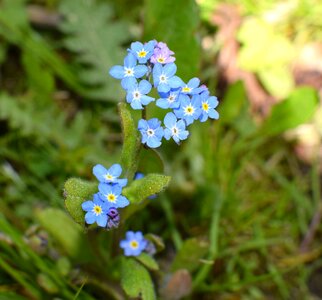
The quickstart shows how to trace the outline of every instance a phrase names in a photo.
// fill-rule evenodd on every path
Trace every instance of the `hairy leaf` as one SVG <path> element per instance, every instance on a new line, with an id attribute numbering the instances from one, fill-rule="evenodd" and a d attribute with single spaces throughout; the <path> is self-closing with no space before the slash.
<path id="1" fill-rule="evenodd" d="M 64 187 L 65 207 L 69 213 L 76 222 L 80 224 L 84 224 L 84 219 L 85 213 L 82 209 L 81 205 L 84 201 L 91 200 L 93 196 L 98 190 L 97 183 L 90 182 L 77 178 L 71 178 L 66 181 Z"/>
<path id="2" fill-rule="evenodd" d="M 124 258 L 122 262 L 121 284 L 124 290 L 129 297 L 142 297 L 143 300 L 151 300 L 156 299 L 156 295 L 155 295 L 153 283 L 149 273 L 140 263 L 135 260 L 131 258 Z"/>
<path id="3" fill-rule="evenodd" d="M 64 21 L 61 25 L 61 30 L 69 36 L 65 40 L 65 46 L 72 51 L 78 53 L 78 61 L 82 67 L 78 72 L 79 77 L 82 82 L 87 85 L 93 87 L 86 95 L 96 99 L 119 101 L 123 93 L 120 86 L 120 82 L 108 75 L 109 68 L 116 64 L 122 65 L 124 56 L 127 54 L 121 46 L 129 37 L 129 32 L 125 23 L 121 22 L 111 21 L 113 14 L 111 8 L 107 4 L 92 0 L 81 0 L 77 1 L 71 0 L 66 0 L 61 2 L 59 10 L 64 16 Z"/>

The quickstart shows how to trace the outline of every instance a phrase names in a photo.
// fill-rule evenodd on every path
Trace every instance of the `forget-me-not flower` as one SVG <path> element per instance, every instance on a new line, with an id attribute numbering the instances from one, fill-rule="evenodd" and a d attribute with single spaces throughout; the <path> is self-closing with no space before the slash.
<path id="1" fill-rule="evenodd" d="M 97 196 L 99 195 L 95 193 L 93 201 L 86 201 L 82 203 L 82 208 L 85 212 L 86 210 L 85 218 L 85 222 L 88 224 L 92 224 L 96 222 L 98 226 L 103 227 L 107 225 L 108 216 L 107 215 L 108 209 L 108 205 Z"/>
<path id="2" fill-rule="evenodd" d="M 156 64 L 156 63 L 165 64 L 172 63 L 175 61 L 175 57 L 171 56 L 175 53 L 169 49 L 166 43 L 160 42 L 156 44 L 153 55 L 151 57 L 151 63 Z"/>
<path id="3" fill-rule="evenodd" d="M 134 55 L 135 55 L 138 60 L 139 63 L 144 64 L 148 61 L 148 59 L 152 56 L 154 52 L 154 48 L 156 44 L 156 42 L 157 41 L 153 40 L 143 44 L 140 42 L 133 42 L 131 45 L 131 49 L 127 50 L 129 51 Z"/>
<path id="4" fill-rule="evenodd" d="M 140 132 L 142 137 L 141 141 L 143 144 L 147 144 L 150 148 L 156 148 L 160 146 L 161 144 L 161 140 L 164 134 L 163 129 L 161 126 L 161 122 L 156 118 L 154 118 L 147 121 L 143 119 L 140 120 L 138 124 L 138 129 Z"/>
<path id="5" fill-rule="evenodd" d="M 180 140 L 184 140 L 188 138 L 189 133 L 186 129 L 186 125 L 184 121 L 179 119 L 179 122 L 174 114 L 175 113 L 171 112 L 167 113 L 164 119 L 164 123 L 166 127 L 164 130 L 164 135 L 165 139 L 169 140 L 172 137 L 174 141 L 178 144 L 180 143 Z"/>
<path id="6" fill-rule="evenodd" d="M 120 247 L 124 250 L 124 255 L 127 256 L 137 256 L 141 254 L 144 250 L 146 247 L 148 243 L 146 239 L 144 239 L 142 232 L 138 231 L 139 232 L 128 231 L 126 234 L 126 239 L 121 241 L 120 243 Z"/>
<path id="7" fill-rule="evenodd" d="M 164 66 L 158 63 L 153 67 L 153 77 L 154 85 L 157 89 L 159 93 L 166 93 L 170 91 L 170 89 L 173 89 L 178 88 L 183 84 L 182 80 L 177 76 L 173 76 L 176 72 L 177 68 L 175 64 L 173 63 L 167 64 Z"/>
<path id="8" fill-rule="evenodd" d="M 183 119 L 184 119 L 187 125 L 189 125 L 199 118 L 199 117 L 201 113 L 201 103 L 200 96 L 197 94 L 192 96 L 191 100 L 189 96 L 181 94 L 180 99 L 181 103 L 179 108 L 174 110 L 174 112 L 178 118 Z"/>
<path id="9" fill-rule="evenodd" d="M 99 192 L 99 196 L 101 200 L 106 202 L 108 206 L 108 208 L 114 207 L 115 208 L 121 208 L 125 207 L 129 204 L 129 200 L 121 194 L 123 188 L 119 185 L 112 185 L 104 183 L 100 183 L 98 186 Z"/>
<path id="10" fill-rule="evenodd" d="M 132 87 L 128 89 L 126 99 L 133 109 L 143 109 L 143 105 L 147 105 L 155 99 L 146 95 L 147 94 L 149 93 L 152 87 L 152 85 L 146 80 L 141 80 L 138 85 L 136 82 Z"/>
<path id="11" fill-rule="evenodd" d="M 191 79 L 190 79 L 188 83 L 187 84 L 183 84 L 181 88 L 181 93 L 191 95 L 200 93 L 203 89 L 204 88 L 199 87 L 200 81 L 201 80 L 195 77 Z"/>
<path id="12" fill-rule="evenodd" d="M 137 65 L 137 60 L 135 56 L 131 53 L 130 53 L 125 57 L 124 62 L 124 66 L 117 65 L 112 67 L 109 72 L 109 74 L 113 77 L 117 79 L 121 79 L 121 84 L 124 89 L 127 90 L 133 86 L 137 81 L 136 78 L 140 78 L 144 76 L 148 71 L 148 70 L 147 66 L 143 65 Z"/>
<path id="13" fill-rule="evenodd" d="M 217 97 L 213 96 L 210 96 L 209 98 L 209 92 L 204 92 L 200 94 L 201 104 L 201 114 L 199 118 L 200 122 L 205 122 L 208 118 L 208 117 L 212 119 L 219 119 L 219 114 L 215 109 L 218 105 L 219 102 L 218 101 Z"/>
<path id="14" fill-rule="evenodd" d="M 108 169 L 101 165 L 102 164 L 98 164 L 93 167 L 93 173 L 98 180 L 102 183 L 118 184 L 122 187 L 126 186 L 127 184 L 127 179 L 118 179 L 122 172 L 122 167 L 118 164 L 114 164 Z"/>
<path id="15" fill-rule="evenodd" d="M 178 99 L 180 91 L 178 90 L 180 89 L 173 89 L 166 93 L 160 93 L 161 98 L 156 101 L 156 105 L 161 108 L 165 109 L 172 108 L 170 109 L 178 108 L 180 105 L 180 103 Z"/>

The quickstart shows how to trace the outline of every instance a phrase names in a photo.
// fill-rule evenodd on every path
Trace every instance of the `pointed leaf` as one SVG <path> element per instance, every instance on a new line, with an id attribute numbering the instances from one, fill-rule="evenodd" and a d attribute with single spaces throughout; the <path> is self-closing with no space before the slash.
<path id="1" fill-rule="evenodd" d="M 136 259 L 146 267 L 151 270 L 158 270 L 159 268 L 158 264 L 153 257 L 149 255 L 146 253 L 141 253 L 139 256 L 135 257 Z"/>
<path id="2" fill-rule="evenodd" d="M 138 203 L 152 195 L 159 193 L 165 189 L 168 185 L 170 181 L 171 177 L 169 176 L 158 174 L 150 174 L 145 177 L 141 179 L 133 181 L 130 186 L 124 189 L 122 194 L 128 198 L 131 203 Z"/>

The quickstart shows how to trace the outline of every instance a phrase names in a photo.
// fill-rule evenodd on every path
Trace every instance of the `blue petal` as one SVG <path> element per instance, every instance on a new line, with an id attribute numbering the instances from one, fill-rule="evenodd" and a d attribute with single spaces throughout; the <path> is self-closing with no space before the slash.
<path id="1" fill-rule="evenodd" d="M 131 53 L 130 53 L 125 57 L 124 62 L 124 66 L 129 68 L 133 67 L 137 64 L 137 60 L 135 56 Z"/>
<path id="2" fill-rule="evenodd" d="M 138 124 L 138 129 L 141 130 L 147 130 L 148 128 L 148 124 L 146 120 L 142 119 L 141 119 Z"/>
<path id="3" fill-rule="evenodd" d="M 165 109 L 169 108 L 169 103 L 167 99 L 161 98 L 162 99 L 158 99 L 156 102 L 156 106 L 160 107 L 161 108 Z"/>
<path id="4" fill-rule="evenodd" d="M 144 178 L 145 177 L 143 173 L 141 172 L 136 172 L 134 178 L 134 180 L 138 180 Z"/>
<path id="5" fill-rule="evenodd" d="M 176 124 L 177 120 L 176 115 L 175 117 L 174 113 L 170 112 L 168 113 L 167 113 L 164 119 L 164 124 L 169 128 L 173 127 Z"/>
<path id="6" fill-rule="evenodd" d="M 96 218 L 95 214 L 92 212 L 87 212 L 85 216 L 85 222 L 88 224 L 93 224 L 95 222 Z"/>
<path id="7" fill-rule="evenodd" d="M 147 96 L 143 95 L 141 98 L 141 102 L 143 105 L 147 105 L 153 101 L 154 101 L 154 98 Z"/>
<path id="8" fill-rule="evenodd" d="M 125 187 L 127 184 L 128 180 L 126 179 L 117 179 L 116 182 L 120 187 Z"/>
<path id="9" fill-rule="evenodd" d="M 170 64 L 166 64 L 163 68 L 163 69 L 164 75 L 165 73 L 168 77 L 172 77 L 175 74 L 177 70 L 177 66 L 173 63 L 168 63 Z"/>
<path id="10" fill-rule="evenodd" d="M 121 240 L 119 244 L 120 248 L 126 249 L 124 248 L 128 247 L 128 241 L 124 240 Z"/>
<path id="11" fill-rule="evenodd" d="M 98 186 L 99 191 L 103 194 L 106 195 L 112 192 L 112 186 L 108 184 L 104 183 L 100 183 Z"/>
<path id="12" fill-rule="evenodd" d="M 164 134 L 164 131 L 162 127 L 158 127 L 160 128 L 155 129 L 155 136 L 160 140 L 161 140 Z"/>
<path id="13" fill-rule="evenodd" d="M 152 87 L 150 83 L 146 80 L 141 80 L 139 84 L 139 91 L 143 94 L 148 94 L 151 90 Z"/>
<path id="14" fill-rule="evenodd" d="M 170 86 L 172 88 L 178 88 L 183 86 L 183 83 L 182 78 L 181 80 L 178 76 L 174 76 L 172 77 L 168 80 L 169 87 Z"/>
<path id="15" fill-rule="evenodd" d="M 219 113 L 215 110 L 210 110 L 208 114 L 210 118 L 215 119 L 219 119 Z"/>
<path id="16" fill-rule="evenodd" d="M 144 76 L 148 72 L 148 68 L 144 65 L 137 65 L 134 69 L 134 75 L 136 78 L 140 78 Z"/>
<path id="17" fill-rule="evenodd" d="M 81 206 L 83 207 L 81 208 L 85 211 L 89 211 L 92 210 L 94 205 L 93 202 L 94 201 L 86 201 L 84 202 L 83 202 Z"/>
<path id="18" fill-rule="evenodd" d="M 151 137 L 147 139 L 147 145 L 151 148 L 156 148 L 160 146 L 161 145 L 161 141 L 157 138 L 155 137 Z"/>
<path id="19" fill-rule="evenodd" d="M 208 115 L 204 110 L 199 117 L 200 122 L 204 122 L 208 119 Z"/>
<path id="20" fill-rule="evenodd" d="M 126 240 L 129 241 L 135 238 L 133 237 L 135 236 L 133 231 L 127 231 L 126 234 Z"/>
<path id="21" fill-rule="evenodd" d="M 164 136 L 166 140 L 170 140 L 170 139 L 172 135 L 172 133 L 170 129 L 166 128 L 164 130 Z"/>
<path id="22" fill-rule="evenodd" d="M 153 118 L 149 120 L 148 121 L 148 125 L 151 129 L 155 129 L 158 128 L 161 124 L 160 120 L 157 118 Z"/>
<path id="23" fill-rule="evenodd" d="M 137 83 L 137 82 L 134 76 L 128 76 L 130 77 L 126 77 L 122 79 L 121 83 L 122 87 L 126 90 L 129 90 L 135 88 L 135 87 Z"/>
<path id="24" fill-rule="evenodd" d="M 180 140 L 184 140 L 187 139 L 188 135 L 189 137 L 189 131 L 185 130 L 183 131 L 181 131 L 179 132 L 179 136 Z"/>
<path id="25" fill-rule="evenodd" d="M 117 207 L 123 208 L 124 207 L 128 206 L 130 204 L 128 199 L 125 197 L 121 195 L 120 195 L 117 200 Z"/>
<path id="26" fill-rule="evenodd" d="M 135 231 L 135 239 L 138 241 L 139 245 L 142 239 L 143 239 L 143 235 L 141 231 L 137 231 L 136 233 Z"/>
<path id="27" fill-rule="evenodd" d="M 170 90 L 170 86 L 168 84 L 160 83 L 157 88 L 158 92 L 165 93 L 169 91 Z"/>
<path id="28" fill-rule="evenodd" d="M 103 166 L 100 164 L 98 164 L 93 167 L 93 173 L 97 179 L 101 182 L 106 182 L 106 178 L 103 176 L 106 175 L 108 173 L 107 169 Z"/>
<path id="29" fill-rule="evenodd" d="M 124 76 L 124 68 L 122 66 L 116 65 L 118 66 L 114 66 L 109 70 L 109 74 L 114 78 L 118 79 L 122 79 Z"/>
<path id="30" fill-rule="evenodd" d="M 212 108 L 216 108 L 217 107 L 219 102 L 218 101 L 217 97 L 213 96 L 212 96 L 208 98 L 208 102 Z"/>
<path id="31" fill-rule="evenodd" d="M 108 173 L 109 173 L 113 176 L 115 177 L 119 177 L 121 175 L 122 171 L 122 169 L 120 165 L 118 164 L 114 164 L 109 168 Z"/>
<path id="32" fill-rule="evenodd" d="M 99 225 L 97 226 L 104 227 L 105 227 L 107 223 L 107 219 L 108 219 L 106 214 L 102 214 L 96 217 L 96 223 Z"/>
<path id="33" fill-rule="evenodd" d="M 143 44 L 139 42 L 134 42 L 132 43 L 131 44 L 131 49 L 135 51 L 135 52 L 139 51 L 143 48 Z"/>
<path id="34" fill-rule="evenodd" d="M 195 88 L 199 86 L 200 82 L 200 81 L 197 77 L 193 77 L 195 78 L 190 79 L 187 85 L 191 88 Z"/>

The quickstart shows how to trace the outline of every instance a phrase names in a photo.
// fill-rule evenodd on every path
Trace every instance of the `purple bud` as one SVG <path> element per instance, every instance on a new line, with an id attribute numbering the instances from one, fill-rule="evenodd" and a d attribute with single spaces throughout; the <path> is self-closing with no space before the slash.
<path id="1" fill-rule="evenodd" d="M 107 214 L 107 215 L 112 219 L 118 218 L 119 220 L 119 214 L 117 209 L 112 207 L 113 208 L 110 208 Z"/>

